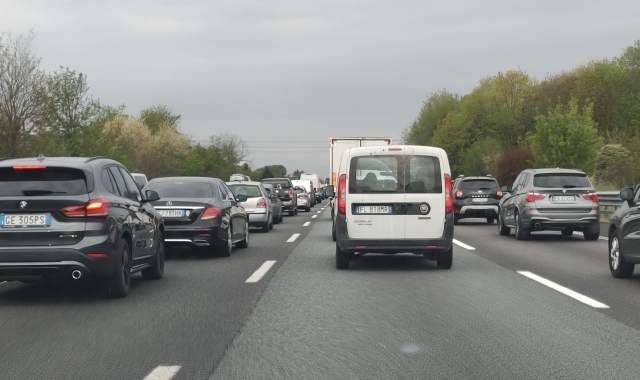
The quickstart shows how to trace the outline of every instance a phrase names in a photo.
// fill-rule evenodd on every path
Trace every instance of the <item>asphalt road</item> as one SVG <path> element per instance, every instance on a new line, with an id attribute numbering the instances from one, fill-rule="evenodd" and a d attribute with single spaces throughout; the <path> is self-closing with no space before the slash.
<path id="1" fill-rule="evenodd" d="M 77 285 L 48 288 L 41 284 L 0 283 L 0 378 L 5 379 L 464 379 L 639 379 L 636 350 L 640 349 L 640 324 L 634 317 L 640 314 L 640 274 L 629 280 L 614 280 L 608 272 L 606 241 L 587 242 L 580 236 L 564 237 L 557 233 L 532 234 L 530 241 L 518 242 L 514 236 L 499 236 L 496 227 L 473 219 L 461 221 L 455 230 L 454 267 L 448 271 L 438 270 L 434 263 L 412 255 L 369 255 L 357 258 L 349 271 L 336 271 L 328 208 L 320 215 L 318 206 L 311 212 L 288 218 L 269 233 L 252 232 L 249 249 L 235 249 L 230 258 L 214 257 L 203 253 L 168 259 L 165 278 L 154 283 L 137 278 L 127 299 L 106 300 L 95 289 Z M 256 283 L 246 283 L 266 262 L 276 261 Z M 553 288 L 534 281 L 532 277 L 554 281 Z M 560 285 L 575 293 L 561 294 Z"/>

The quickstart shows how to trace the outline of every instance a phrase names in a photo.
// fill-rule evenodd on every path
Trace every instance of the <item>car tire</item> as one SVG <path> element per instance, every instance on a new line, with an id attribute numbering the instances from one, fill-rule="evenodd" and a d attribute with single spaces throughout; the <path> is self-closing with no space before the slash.
<path id="1" fill-rule="evenodd" d="M 498 229 L 499 235 L 504 236 L 506 236 L 510 235 L 511 229 L 511 228 L 506 226 L 503 221 L 503 220 L 499 213 L 497 219 Z"/>
<path id="2" fill-rule="evenodd" d="M 488 224 L 493 224 L 495 220 L 495 218 L 493 217 L 487 217 L 486 219 Z"/>
<path id="3" fill-rule="evenodd" d="M 566 228 L 561 231 L 561 232 L 563 236 L 572 236 L 574 232 L 573 229 L 567 228 Z"/>
<path id="4" fill-rule="evenodd" d="M 612 275 L 616 278 L 629 278 L 633 273 L 636 264 L 629 263 L 625 260 L 620 247 L 620 239 L 618 231 L 614 229 L 609 237 L 609 241 L 608 245 L 609 249 L 609 267 Z"/>
<path id="5" fill-rule="evenodd" d="M 600 227 L 599 223 L 595 223 L 586 229 L 583 233 L 585 240 L 590 241 L 594 241 L 599 239 L 600 231 Z"/>
<path id="6" fill-rule="evenodd" d="M 289 216 L 293 216 L 296 215 L 296 210 L 294 210 L 293 208 L 289 210 Z"/>
<path id="7" fill-rule="evenodd" d="M 519 240 L 528 240 L 530 235 L 530 230 L 524 227 L 522 224 L 521 218 L 520 218 L 518 210 L 515 210 L 514 214 L 515 220 L 515 229 L 516 239 Z"/>
<path id="8" fill-rule="evenodd" d="M 245 235 L 243 240 L 237 243 L 236 242 L 236 247 L 241 248 L 247 248 L 249 245 L 249 227 L 248 222 L 246 222 L 245 231 Z"/>
<path id="9" fill-rule="evenodd" d="M 282 213 L 279 218 L 279 223 L 282 223 L 284 221 Z"/>
<path id="10" fill-rule="evenodd" d="M 298 213 L 297 205 L 294 212 L 294 215 L 297 215 Z"/>
<path id="11" fill-rule="evenodd" d="M 228 257 L 231 255 L 232 250 L 233 246 L 232 233 L 232 226 L 233 225 L 229 224 L 227 230 L 227 238 L 225 242 L 225 245 L 219 248 L 218 251 L 221 256 Z"/>
<path id="12" fill-rule="evenodd" d="M 438 256 L 437 261 L 437 267 L 440 269 L 451 269 L 452 265 L 453 253 L 453 244 L 447 251 L 443 252 Z"/>
<path id="13" fill-rule="evenodd" d="M 161 232 L 160 237 L 160 243 L 158 244 L 158 248 L 156 256 L 155 263 L 152 267 L 145 269 L 141 272 L 142 276 L 145 280 L 157 280 L 163 277 L 165 261 L 165 249 L 164 236 Z"/>
<path id="14" fill-rule="evenodd" d="M 332 238 L 334 242 L 337 240 L 336 236 L 336 232 L 335 223 L 333 223 L 332 226 Z"/>
<path id="15" fill-rule="evenodd" d="M 305 210 L 305 212 L 310 212 L 311 210 L 310 206 L 309 208 L 308 206 Z"/>
<path id="16" fill-rule="evenodd" d="M 338 244 L 336 244 L 336 268 L 339 269 L 344 270 L 349 269 L 350 262 L 351 256 L 350 254 L 341 250 Z"/>
<path id="17" fill-rule="evenodd" d="M 131 256 L 128 242 L 123 238 L 121 238 L 117 246 L 117 253 L 116 266 L 114 274 L 111 278 L 103 280 L 101 284 L 101 290 L 104 295 L 113 298 L 122 298 L 127 296 L 130 287 L 131 277 Z"/>
<path id="18" fill-rule="evenodd" d="M 460 219 L 458 214 L 454 214 L 454 225 L 458 225 L 459 221 L 459 219 Z"/>

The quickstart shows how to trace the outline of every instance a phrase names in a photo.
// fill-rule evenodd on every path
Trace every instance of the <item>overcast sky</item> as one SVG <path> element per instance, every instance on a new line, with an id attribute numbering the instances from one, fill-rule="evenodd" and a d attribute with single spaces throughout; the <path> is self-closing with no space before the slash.
<path id="1" fill-rule="evenodd" d="M 45 70 L 52 71 L 62 65 L 87 74 L 93 97 L 113 106 L 124 104 L 131 115 L 151 105 L 164 104 L 182 116 L 180 128 L 197 140 L 205 140 L 212 134 L 231 131 L 249 143 L 252 153 L 249 159 L 254 169 L 268 164 L 282 164 L 291 172 L 297 169 L 328 176 L 328 141 L 330 136 L 389 136 L 399 143 L 401 131 L 415 119 L 426 96 L 442 88 L 462 94 L 470 92 L 482 77 L 519 68 L 540 79 L 592 60 L 616 56 L 640 37 L 640 1 L 539 0 L 533 1 L 497 0 L 434 1 L 412 0 L 271 1 L 267 0 L 203 1 L 187 0 L 81 0 L 0 0 L 0 31 L 24 34 L 32 27 L 37 34 L 35 48 Z"/>

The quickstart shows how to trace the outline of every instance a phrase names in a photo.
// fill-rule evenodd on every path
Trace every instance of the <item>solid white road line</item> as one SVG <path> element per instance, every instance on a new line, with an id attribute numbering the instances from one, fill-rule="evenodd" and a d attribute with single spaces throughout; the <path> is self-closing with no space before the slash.
<path id="1" fill-rule="evenodd" d="M 173 378 L 179 370 L 180 370 L 181 366 L 158 366 L 143 379 L 146 380 L 169 380 Z"/>
<path id="2" fill-rule="evenodd" d="M 310 222 L 306 222 L 302 225 L 304 226 L 305 226 L 305 227 L 310 225 Z"/>
<path id="3" fill-rule="evenodd" d="M 275 260 L 268 260 L 249 277 L 245 282 L 248 283 L 255 283 L 259 281 L 269 270 L 276 262 Z"/>
<path id="4" fill-rule="evenodd" d="M 317 215 L 313 215 L 312 218 L 317 218 Z"/>
<path id="5" fill-rule="evenodd" d="M 598 240 L 599 238 L 599 240 L 608 241 L 608 238 L 607 237 L 599 236 Z M 585 235 L 580 231 L 574 231 L 578 234 Z"/>
<path id="6" fill-rule="evenodd" d="M 606 305 L 589 297 L 583 295 L 565 287 L 544 278 L 530 272 L 526 271 L 516 271 L 520 274 L 568 296 L 588 305 L 595 308 L 610 308 Z"/>
<path id="7" fill-rule="evenodd" d="M 459 241 L 455 239 L 453 239 L 453 243 L 465 249 L 470 250 L 475 250 L 475 248 Z"/>
<path id="8" fill-rule="evenodd" d="M 2 281 L 1 283 L 0 281 L 0 285 L 5 283 L 8 281 Z"/>
<path id="9" fill-rule="evenodd" d="M 298 233 L 294 234 L 286 241 L 289 242 L 293 242 L 301 235 Z"/>

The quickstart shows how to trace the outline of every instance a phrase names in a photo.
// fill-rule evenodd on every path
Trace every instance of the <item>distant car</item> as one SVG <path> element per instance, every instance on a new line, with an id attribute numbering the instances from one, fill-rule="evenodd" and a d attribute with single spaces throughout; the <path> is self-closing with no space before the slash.
<path id="1" fill-rule="evenodd" d="M 129 292 L 132 274 L 139 271 L 145 279 L 159 279 L 163 277 L 165 258 L 164 242 L 165 222 L 149 203 L 160 199 L 154 190 L 141 193 L 135 181 L 123 165 L 114 160 L 101 157 L 89 158 L 40 158 L 0 159 L 0 280 L 17 280 L 38 276 L 50 279 L 63 277 L 76 280 L 85 277 L 98 277 L 104 295 L 124 298 Z"/>
<path id="2" fill-rule="evenodd" d="M 230 176 L 230 181 L 250 181 L 250 179 L 248 176 L 241 174 L 234 174 Z"/>
<path id="3" fill-rule="evenodd" d="M 289 178 L 268 178 L 261 181 L 263 183 L 272 184 L 274 187 L 278 196 L 282 201 L 284 210 L 288 211 L 289 215 L 292 216 L 297 215 L 297 197 L 294 196 L 293 184 Z"/>
<path id="4" fill-rule="evenodd" d="M 640 263 L 640 247 L 637 236 L 640 236 L 640 186 L 638 186 L 634 192 L 634 188 L 625 188 L 620 191 L 620 197 L 623 201 L 622 205 L 613 215 L 611 219 L 608 235 L 609 260 L 609 268 L 612 275 L 617 278 L 627 278 L 632 275 L 636 264 Z"/>
<path id="5" fill-rule="evenodd" d="M 293 185 L 296 186 L 304 187 L 308 195 L 310 201 L 309 204 L 310 207 L 314 207 L 317 202 L 316 195 L 313 189 L 312 181 L 308 180 L 292 180 Z M 304 208 L 299 205 L 298 204 L 298 208 Z"/>
<path id="6" fill-rule="evenodd" d="M 460 175 L 454 182 L 453 186 L 454 200 L 454 224 L 458 224 L 459 219 L 470 218 L 486 218 L 487 223 L 493 223 L 497 217 L 499 206 L 499 202 L 503 194 L 496 179 L 490 176 L 481 177 L 477 176 L 466 177 Z"/>
<path id="7" fill-rule="evenodd" d="M 311 212 L 310 211 L 312 200 L 307 189 L 301 185 L 299 185 L 294 187 L 294 191 L 298 199 L 297 207 L 303 209 L 307 212 Z"/>
<path id="8" fill-rule="evenodd" d="M 139 188 L 139 189 L 143 189 L 146 185 L 148 182 L 146 175 L 142 173 L 131 173 L 131 175 L 135 181 Z"/>
<path id="9" fill-rule="evenodd" d="M 315 194 L 316 195 L 316 199 L 320 200 L 320 181 L 319 176 L 315 173 L 303 173 L 301 174 L 300 175 L 300 180 L 308 180 L 312 181 L 312 185 L 313 189 L 312 190 Z"/>
<path id="10" fill-rule="evenodd" d="M 562 235 L 569 236 L 576 230 L 583 232 L 584 238 L 588 240 L 598 240 L 600 232 L 600 214 L 597 194 L 587 175 L 582 170 L 555 168 L 545 168 L 541 169 L 527 169 L 521 172 L 509 189 L 505 188 L 506 192 L 500 202 L 498 225 L 499 235 L 509 235 L 511 228 L 515 228 L 515 235 L 518 240 L 527 240 L 533 231 L 556 230 L 562 231 Z"/>
<path id="11" fill-rule="evenodd" d="M 277 195 L 274 186 L 271 184 L 263 183 L 263 186 L 267 192 L 270 198 L 273 216 L 274 224 L 280 224 L 283 220 L 283 213 L 284 213 L 282 201 L 280 199 Z"/>
<path id="12" fill-rule="evenodd" d="M 202 177 L 166 177 L 152 179 L 144 190 L 152 190 L 158 193 L 162 199 L 151 203 L 164 218 L 166 227 L 165 243 L 170 247 L 201 247 L 215 251 L 224 256 L 228 256 L 232 253 L 233 245 L 245 249 L 249 243 L 248 217 L 246 211 L 237 203 L 248 200 L 243 196 L 235 197 L 227 185 L 221 179 Z"/>
<path id="13" fill-rule="evenodd" d="M 260 182 L 245 181 L 227 182 L 227 184 L 236 197 L 243 196 L 247 198 L 247 201 L 242 201 L 241 205 L 245 209 L 249 219 L 249 226 L 254 226 L 261 227 L 263 232 L 268 232 L 273 229 L 274 219 L 274 215 L 271 209 L 271 201 L 269 195 Z"/>

